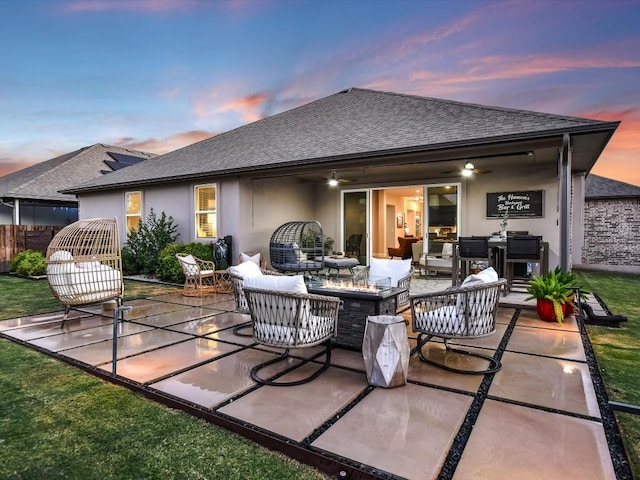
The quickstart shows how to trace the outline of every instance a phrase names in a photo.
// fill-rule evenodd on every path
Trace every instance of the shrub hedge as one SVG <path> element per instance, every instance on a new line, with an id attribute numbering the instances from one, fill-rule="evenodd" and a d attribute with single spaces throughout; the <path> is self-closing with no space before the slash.
<path id="1" fill-rule="evenodd" d="M 46 259 L 44 254 L 40 252 L 32 250 L 27 250 L 17 254 L 12 260 L 10 264 L 10 270 L 22 275 L 29 276 L 40 276 L 46 274 Z"/>

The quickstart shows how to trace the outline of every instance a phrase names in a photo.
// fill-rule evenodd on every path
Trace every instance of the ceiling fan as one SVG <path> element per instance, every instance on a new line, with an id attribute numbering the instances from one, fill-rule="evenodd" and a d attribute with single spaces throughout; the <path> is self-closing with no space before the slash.
<path id="1" fill-rule="evenodd" d="M 452 170 L 441 172 L 443 174 L 451 174 L 456 173 L 465 177 L 469 177 L 473 175 L 480 174 L 490 173 L 491 170 L 476 168 L 471 162 L 467 161 L 464 166 L 464 167 L 460 169 Z"/>
<path id="2" fill-rule="evenodd" d="M 334 187 L 340 184 L 349 183 L 355 180 L 356 179 L 352 179 L 342 178 L 338 177 L 335 170 L 333 170 L 329 178 L 322 178 L 322 180 L 326 181 L 329 186 Z"/>

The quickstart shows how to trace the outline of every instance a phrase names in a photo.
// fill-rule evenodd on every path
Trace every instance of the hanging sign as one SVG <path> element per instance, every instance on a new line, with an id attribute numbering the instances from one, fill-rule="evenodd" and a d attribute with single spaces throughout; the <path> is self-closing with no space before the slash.
<path id="1" fill-rule="evenodd" d="M 507 211 L 510 218 L 527 217 L 543 217 L 543 190 L 536 190 L 534 191 L 508 192 L 487 193 L 487 217 L 503 217 Z"/>

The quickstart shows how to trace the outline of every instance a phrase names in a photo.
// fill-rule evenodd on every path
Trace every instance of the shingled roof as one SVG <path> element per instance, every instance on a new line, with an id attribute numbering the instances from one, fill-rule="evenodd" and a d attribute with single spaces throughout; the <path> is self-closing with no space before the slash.
<path id="1" fill-rule="evenodd" d="M 24 199 L 48 201 L 76 202 L 75 195 L 59 193 L 60 190 L 66 189 L 83 182 L 103 176 L 105 172 L 112 173 L 112 170 L 119 169 L 119 158 L 125 158 L 125 163 L 132 164 L 136 158 L 140 161 L 152 158 L 155 154 L 132 150 L 121 147 L 99 144 L 94 144 L 14 172 L 0 178 L 0 199 Z"/>
<path id="2" fill-rule="evenodd" d="M 635 198 L 640 197 L 640 187 L 626 183 L 592 174 L 591 174 L 586 177 L 585 184 L 585 198 L 588 199 L 626 198 Z"/>
<path id="3" fill-rule="evenodd" d="M 151 161 L 127 168 L 125 173 L 118 172 L 69 189 L 71 193 L 199 178 L 205 176 L 239 174 L 277 167 L 300 166 L 363 158 L 379 155 L 400 154 L 542 137 L 546 135 L 597 130 L 615 130 L 617 123 L 465 103 L 417 96 L 352 88 L 263 119 L 155 158 Z"/>

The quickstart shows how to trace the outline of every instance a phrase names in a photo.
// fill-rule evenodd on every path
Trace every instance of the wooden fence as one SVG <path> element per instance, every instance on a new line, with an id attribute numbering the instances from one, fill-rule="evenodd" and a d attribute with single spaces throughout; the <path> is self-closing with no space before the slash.
<path id="1" fill-rule="evenodd" d="M 47 247 L 55 234 L 63 228 L 62 226 L 30 225 L 0 225 L 0 273 L 5 273 L 9 271 L 9 266 L 11 261 L 16 254 L 29 249 L 39 251 L 46 254 Z"/>

